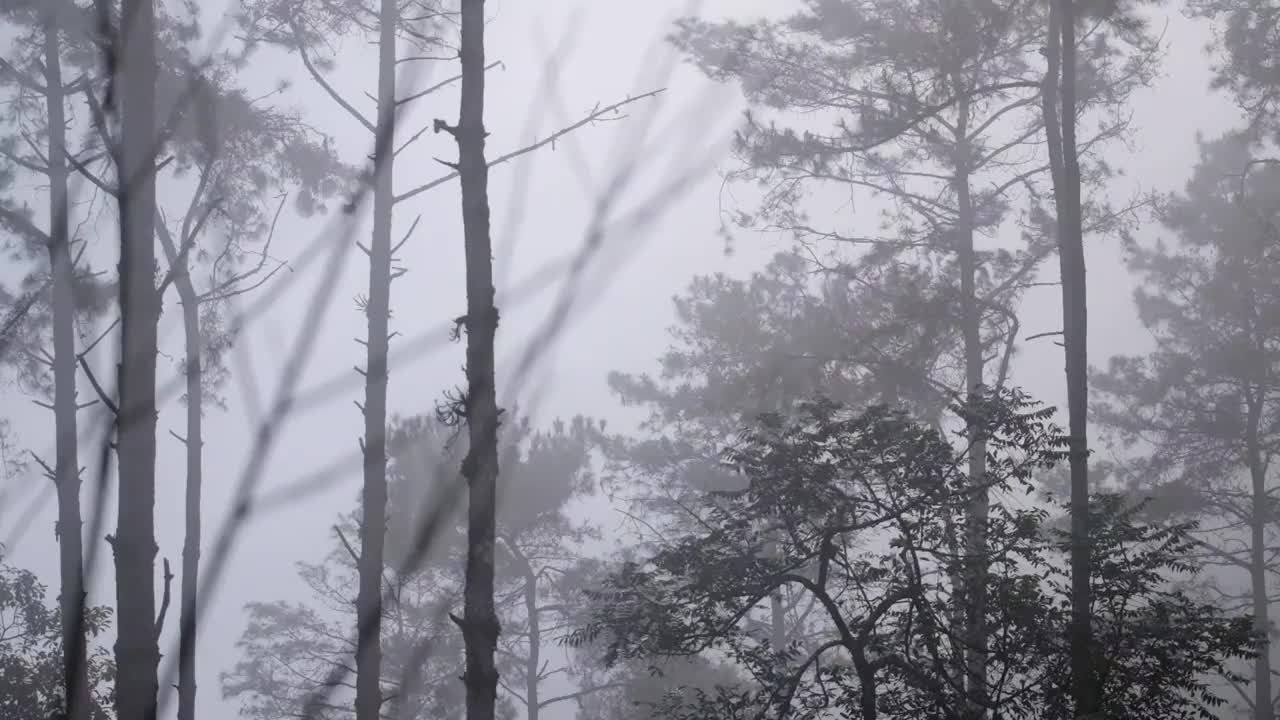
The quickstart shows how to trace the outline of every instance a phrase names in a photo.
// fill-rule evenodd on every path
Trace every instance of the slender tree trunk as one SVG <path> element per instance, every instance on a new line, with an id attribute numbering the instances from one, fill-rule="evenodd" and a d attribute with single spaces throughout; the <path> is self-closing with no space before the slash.
<path id="1" fill-rule="evenodd" d="M 1063 323 L 1069 427 L 1069 456 L 1071 483 L 1071 573 L 1072 577 L 1070 641 L 1073 697 L 1076 717 L 1090 717 L 1101 711 L 1101 698 L 1091 662 L 1091 614 L 1088 457 L 1087 428 L 1087 316 L 1086 275 L 1083 241 L 1080 174 L 1076 143 L 1076 61 L 1075 18 L 1073 0 L 1056 0 L 1059 8 L 1055 22 L 1060 24 L 1061 42 L 1060 126 L 1061 130 L 1061 178 L 1054 188 L 1058 214 L 1057 222 L 1063 301 Z"/>
<path id="2" fill-rule="evenodd" d="M 775 587 L 770 594 L 770 642 L 774 653 L 781 653 L 786 645 L 786 622 L 784 601 L 781 587 Z M 782 525 L 778 516 L 771 516 L 766 519 L 769 524 L 767 531 L 768 537 L 766 551 L 769 558 L 780 563 L 782 559 Z M 785 391 L 782 382 L 780 381 L 770 387 L 766 400 L 761 403 L 762 412 L 773 412 L 781 415 L 787 411 Z"/>
<path id="3" fill-rule="evenodd" d="M 531 568 L 526 561 L 526 572 L 524 597 L 529 625 L 529 651 L 526 663 L 526 682 L 527 720 L 539 720 L 540 711 L 539 686 L 539 670 L 541 662 L 541 628 L 537 605 L 538 596 L 537 589 L 537 580 Z"/>
<path id="4" fill-rule="evenodd" d="M 49 134 L 48 173 L 50 184 L 50 255 L 53 322 L 53 355 L 56 456 L 54 480 L 57 488 L 61 591 L 60 602 L 63 657 L 63 687 L 68 720 L 89 720 L 89 703 L 85 630 L 83 620 L 85 600 L 79 470 L 76 388 L 77 374 L 74 323 L 75 306 L 74 275 L 68 215 L 68 175 L 66 159 L 66 129 L 57 4 L 50 1 L 44 9 L 43 20 L 45 78 Z"/>
<path id="5" fill-rule="evenodd" d="M 186 268 L 182 268 L 175 280 L 183 308 L 185 354 L 186 412 L 186 480 L 184 513 L 186 529 L 182 555 L 182 565 L 178 700 L 178 720 L 195 720 L 196 677 L 196 655 L 197 641 L 196 610 L 201 539 L 202 456 L 203 444 L 202 424 L 203 398 L 202 334 L 199 316 L 200 304 Z"/>
<path id="6" fill-rule="evenodd" d="M 459 123 L 452 131 L 459 145 L 459 166 L 464 227 L 467 300 L 467 389 L 465 409 L 470 445 L 461 470 L 469 485 L 468 540 L 464 596 L 464 616 L 461 622 L 466 658 L 465 675 L 467 720 L 494 720 L 498 675 L 494 657 L 500 628 L 494 605 L 494 563 L 498 466 L 497 438 L 499 415 L 496 401 L 494 349 L 498 318 L 494 295 L 484 122 L 484 0 L 461 0 L 461 56 L 462 73 Z"/>
<path id="7" fill-rule="evenodd" d="M 775 652 L 781 652 L 786 646 L 786 640 L 787 632 L 784 602 L 780 590 L 776 588 L 770 595 L 771 625 L 771 643 Z M 772 542 L 774 558 L 778 556 L 778 544 L 776 540 Z"/>
<path id="8" fill-rule="evenodd" d="M 156 223 L 157 236 L 169 262 L 183 310 L 184 338 L 186 358 L 184 375 L 187 404 L 185 449 L 187 477 L 185 491 L 185 533 L 182 561 L 178 700 L 178 720 L 194 720 L 196 689 L 195 671 L 197 640 L 196 610 L 201 539 L 202 456 L 203 446 L 203 371 L 201 347 L 203 338 L 199 312 L 202 300 L 191 281 L 189 264 L 179 267 L 178 263 L 188 263 L 189 253 L 184 255 L 159 216 Z M 192 242 L 190 224 L 184 224 L 182 243 Z"/>
<path id="9" fill-rule="evenodd" d="M 1260 636 L 1258 655 L 1255 660 L 1254 695 L 1254 720 L 1274 720 L 1275 716 L 1272 691 L 1269 604 L 1267 581 L 1265 529 L 1269 521 L 1266 469 L 1259 442 L 1259 430 L 1262 402 L 1257 396 L 1249 398 L 1247 425 L 1247 460 L 1251 475 L 1252 489 L 1250 526 L 1251 532 L 1250 560 L 1254 629 Z"/>
<path id="10" fill-rule="evenodd" d="M 989 493 L 985 485 L 986 447 L 979 418 L 972 415 L 966 419 L 969 480 L 973 490 L 969 513 L 966 542 L 966 554 L 969 562 L 966 643 L 966 681 L 970 717 L 981 718 L 985 713 L 987 694 L 987 638 L 986 617 L 987 595 L 987 525 L 989 513 Z M 968 126 L 970 107 L 967 84 L 957 78 L 956 91 L 960 97 L 956 132 L 954 189 L 957 195 L 957 248 L 961 279 L 961 321 L 967 393 L 972 400 L 985 395 L 983 347 L 981 340 L 981 314 L 976 285 L 977 266 L 974 226 L 974 209 L 970 189 Z"/>
<path id="11" fill-rule="evenodd" d="M 359 621 L 357 661 L 356 720 L 379 720 L 383 698 L 381 689 L 382 657 L 381 639 L 382 583 L 386 531 L 387 479 L 386 440 L 391 263 L 391 225 L 394 199 L 393 166 L 396 108 L 396 29 L 399 18 L 397 0 L 382 0 L 380 14 L 378 97 L 378 115 L 375 145 L 374 227 L 370 245 L 369 295 L 366 307 L 367 323 L 364 418 L 362 515 L 357 610 Z"/>
<path id="12" fill-rule="evenodd" d="M 155 386 L 157 351 L 158 298 L 155 283 L 154 219 L 156 212 L 154 163 L 156 54 L 154 0 L 123 0 L 120 30 L 114 41 L 120 63 L 119 103 L 122 131 L 119 195 L 121 225 L 120 298 L 123 337 L 119 375 L 120 396 L 117 441 L 119 485 L 117 527 L 114 543 L 117 605 L 115 654 L 117 666 L 116 708 L 117 720 L 152 720 L 156 717 L 158 652 L 154 567 L 157 550 L 154 529 L 156 436 Z"/>

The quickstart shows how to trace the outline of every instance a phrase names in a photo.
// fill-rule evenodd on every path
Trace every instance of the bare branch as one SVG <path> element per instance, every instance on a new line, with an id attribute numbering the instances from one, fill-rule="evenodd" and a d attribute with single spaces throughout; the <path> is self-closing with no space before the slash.
<path id="1" fill-rule="evenodd" d="M 102 401 L 114 415 L 119 415 L 119 410 L 117 406 L 108 395 L 98 381 L 83 355 L 78 358 L 81 367 L 85 373 L 95 391 L 99 396 Z"/>
<path id="2" fill-rule="evenodd" d="M 402 240 L 391 249 L 390 255 L 393 257 L 403 246 L 407 242 L 418 225 L 422 216 L 418 215 L 414 220 L 410 227 L 406 232 Z"/>
<path id="3" fill-rule="evenodd" d="M 33 451 L 32 450 L 28 450 L 29 455 L 37 462 L 45 472 L 48 478 L 56 483 L 56 473 L 52 467 L 48 464 Z"/>
<path id="4" fill-rule="evenodd" d="M 431 94 L 460 80 L 463 75 L 459 74 L 441 81 L 419 92 L 396 101 L 397 106 L 405 104 L 421 98 L 427 95 Z M 495 61 L 485 66 L 486 71 L 499 66 L 505 66 L 501 61 Z"/>
<path id="5" fill-rule="evenodd" d="M 247 288 L 235 289 L 235 285 L 261 272 L 267 262 L 271 245 L 274 239 L 278 222 L 288 196 L 286 193 L 282 193 L 262 249 L 259 253 L 259 262 L 253 267 L 231 276 L 216 287 L 207 292 L 201 299 L 203 301 L 229 298 L 260 286 L 286 264 L 282 262 L 263 279 Z"/>
<path id="6" fill-rule="evenodd" d="M 118 315 L 115 320 L 92 342 L 83 350 L 77 355 L 77 359 L 82 359 L 86 356 L 122 321 Z"/>
<path id="7" fill-rule="evenodd" d="M 359 563 L 359 555 L 352 546 L 339 526 L 335 524 L 333 528 L 340 541 L 351 557 L 355 562 Z"/>
<path id="8" fill-rule="evenodd" d="M 155 635 L 158 643 L 163 628 L 165 620 L 171 599 L 171 582 L 174 576 L 170 568 L 170 564 L 168 558 L 163 558 L 163 579 L 164 585 L 161 606 L 155 624 Z"/>
<path id="9" fill-rule="evenodd" d="M 301 37 L 301 32 L 295 21 L 290 20 L 289 24 L 296 41 L 296 48 L 305 67 L 312 77 L 333 100 L 368 130 L 376 134 L 376 126 L 346 100 L 337 91 L 323 76 L 313 63 L 306 51 L 304 42 Z"/>
<path id="10" fill-rule="evenodd" d="M 596 109 L 579 121 L 563 128 L 544 139 L 496 158 L 488 163 L 487 167 L 491 168 L 554 143 L 560 138 L 584 126 L 601 119 L 625 106 L 643 99 L 654 97 L 666 91 L 665 87 L 629 98 L 606 107 Z M 398 203 L 444 184 L 458 177 L 459 173 L 456 171 L 396 196 L 394 201 Z"/>

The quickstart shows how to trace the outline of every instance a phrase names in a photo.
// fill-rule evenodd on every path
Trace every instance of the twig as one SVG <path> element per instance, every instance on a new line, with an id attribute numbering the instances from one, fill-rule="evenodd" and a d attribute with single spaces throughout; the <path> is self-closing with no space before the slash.
<path id="1" fill-rule="evenodd" d="M 83 355 L 78 358 L 80 365 L 90 382 L 102 401 L 114 415 L 119 415 L 119 409 L 107 394 L 99 383 Z"/>
<path id="2" fill-rule="evenodd" d="M 347 539 L 345 535 L 339 526 L 335 524 L 333 528 L 339 539 L 342 544 L 354 561 L 358 564 L 359 562 L 359 556 Z"/>
<path id="3" fill-rule="evenodd" d="M 396 100 L 396 106 L 408 103 L 435 92 L 461 79 L 462 75 L 457 75 L 441 81 L 419 92 L 402 99 Z M 506 66 L 500 61 L 495 61 L 485 66 L 484 70 L 489 70 L 499 66 Z"/>
<path id="4" fill-rule="evenodd" d="M 401 241 L 391 249 L 390 255 L 394 257 L 394 256 L 410 238 L 411 235 L 418 225 L 421 219 L 421 215 L 418 215 L 413 222 Z"/>
<path id="5" fill-rule="evenodd" d="M 295 47 L 304 66 L 312 77 L 331 98 L 362 125 L 367 130 L 376 134 L 377 130 L 373 123 L 369 120 L 337 92 L 335 88 L 327 82 L 309 57 L 296 21 L 290 21 L 289 25 L 295 41 Z"/>
<path id="6" fill-rule="evenodd" d="M 171 582 L 174 576 L 170 568 L 170 564 L 168 558 L 163 558 L 164 584 L 162 601 L 158 616 L 155 625 L 155 634 L 157 643 L 163 630 L 164 623 L 171 600 Z"/>
<path id="7" fill-rule="evenodd" d="M 121 318 L 117 317 L 94 341 L 87 346 L 77 356 L 77 360 L 82 359 L 88 355 L 116 326 L 120 324 Z"/>
<path id="8" fill-rule="evenodd" d="M 54 470 L 32 450 L 28 450 L 28 452 L 31 456 L 45 471 L 49 479 L 55 481 L 56 485 L 56 474 Z"/>
<path id="9" fill-rule="evenodd" d="M 654 97 L 664 92 L 667 88 L 662 88 L 631 97 L 603 108 L 596 109 L 579 121 L 563 128 L 544 139 L 489 161 L 486 167 L 491 168 L 554 143 L 560 138 L 609 114 L 625 106 L 643 99 Z M 448 174 L 396 196 L 393 202 L 398 203 L 451 181 L 460 175 L 456 170 Z"/>

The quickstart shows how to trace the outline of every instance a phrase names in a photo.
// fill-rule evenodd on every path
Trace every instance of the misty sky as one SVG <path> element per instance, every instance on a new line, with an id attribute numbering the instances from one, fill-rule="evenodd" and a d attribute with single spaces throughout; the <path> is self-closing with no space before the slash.
<path id="1" fill-rule="evenodd" d="M 550 148 L 493 170 L 490 181 L 499 308 L 499 400 L 510 408 L 513 398 L 541 419 L 584 413 L 624 426 L 632 419 L 607 392 L 606 372 L 653 370 L 673 318 L 671 300 L 697 272 L 722 271 L 743 276 L 789 244 L 789 237 L 739 234 L 730 257 L 718 232 L 724 150 L 745 105 L 735 88 L 714 85 L 676 59 L 662 41 L 671 21 L 694 6 L 682 0 L 623 2 L 548 0 L 531 3 L 489 1 L 488 58 L 505 64 L 489 74 L 486 118 L 491 159 L 578 119 L 596 105 L 667 85 L 662 101 L 635 105 L 625 120 L 583 129 Z M 291 485 L 334 466 L 342 470 L 324 490 L 253 516 L 201 626 L 199 702 L 209 718 L 231 717 L 236 707 L 220 699 L 218 675 L 238 659 L 234 644 L 243 628 L 243 603 L 253 600 L 304 599 L 292 563 L 320 559 L 330 547 L 334 517 L 351 509 L 358 493 L 361 378 L 351 367 L 363 363 L 364 318 L 354 303 L 368 281 L 364 255 L 352 252 L 336 286 L 325 290 L 333 298 L 298 386 L 303 397 L 322 385 L 328 389 L 281 428 L 259 493 Z M 462 345 L 446 343 L 448 326 L 465 309 L 459 196 L 453 185 L 420 196 L 396 212 L 396 240 L 420 212 L 422 221 L 400 255 L 407 274 L 393 286 L 393 346 L 426 337 L 428 348 L 392 365 L 390 410 L 403 416 L 431 411 L 444 390 L 462 383 Z M 1136 190 L 1179 190 L 1196 160 L 1195 133 L 1213 137 L 1237 122 L 1231 103 L 1209 93 L 1208 29 L 1167 8 L 1163 76 L 1134 102 L 1134 143 L 1112 157 L 1127 174 L 1113 185 L 1116 203 Z M 289 287 L 254 321 L 233 354 L 225 410 L 211 410 L 206 422 L 205 553 L 225 518 L 259 422 L 276 395 L 283 364 L 315 299 L 323 259 L 282 279 Z M 647 202 L 662 185 L 708 161 L 707 172 L 670 200 L 648 226 L 605 236 L 569 325 L 523 386 L 510 387 L 511 372 L 554 305 L 564 275 L 532 297 L 511 298 L 507 293 L 548 264 L 571 257 L 582 247 L 598 198 L 620 164 L 637 160 L 637 181 L 617 199 L 615 216 Z M 1095 239 L 1088 247 L 1091 363 L 1146 347 L 1131 304 L 1132 287 L 1113 242 Z M 334 134 L 349 161 L 371 149 L 371 138 L 311 85 L 295 58 L 268 54 L 255 61 L 250 77 L 267 89 L 282 78 L 296 83 L 286 97 L 305 106 L 308 121 Z M 56 589 L 53 497 L 47 481 L 33 473 L 5 495 L 12 498 L 0 517 L 3 538 L 41 495 L 44 499 L 26 534 L 9 550 L 12 563 L 33 569 Z M 157 517 L 160 554 L 178 566 L 182 546 L 183 449 L 167 432 L 181 429 L 182 409 L 171 397 L 160 414 Z M 1062 351 L 1047 339 L 1021 345 L 1014 381 L 1042 400 L 1062 403 Z M 447 172 L 434 158 L 453 159 L 453 140 L 430 134 L 398 158 L 398 192 Z M 354 41 L 343 46 L 334 84 L 358 99 L 375 89 L 376 67 L 369 49 Z M 10 388 L 5 396 L 21 447 L 49 448 L 52 418 Z M 320 242 L 327 219 L 304 221 L 287 211 L 272 248 L 279 258 L 296 259 Z M 1021 314 L 1024 336 L 1061 328 L 1059 288 L 1033 289 Z M 705 15 L 749 19 L 786 10 L 782 0 L 714 0 L 699 6 Z M 161 383 L 169 382 L 181 357 L 180 315 L 171 309 L 162 320 Z M 457 119 L 456 93 L 442 93 L 414 108 L 403 124 L 410 133 L 437 117 Z M 92 602 L 108 602 L 109 552 L 100 551 Z M 176 657 L 172 621 L 162 645 L 166 663 Z M 206 0 L 212 28 L 222 4 Z M 82 463 L 93 463 L 92 446 L 85 446 Z"/>

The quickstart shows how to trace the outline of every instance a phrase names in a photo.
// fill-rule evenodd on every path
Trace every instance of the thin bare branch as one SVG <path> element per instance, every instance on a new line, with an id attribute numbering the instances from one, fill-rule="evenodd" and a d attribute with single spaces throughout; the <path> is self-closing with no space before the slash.
<path id="1" fill-rule="evenodd" d="M 648 98 L 654 97 L 664 92 L 667 88 L 661 88 L 656 90 L 637 95 L 605 107 L 596 109 L 579 121 L 561 129 L 544 139 L 496 158 L 488 162 L 487 167 L 492 168 L 548 145 L 552 145 L 560 138 L 578 129 L 601 119 L 606 119 L 608 115 L 629 104 Z M 398 203 L 458 178 L 459 174 L 456 170 L 448 174 L 396 196 L 395 202 Z"/>

